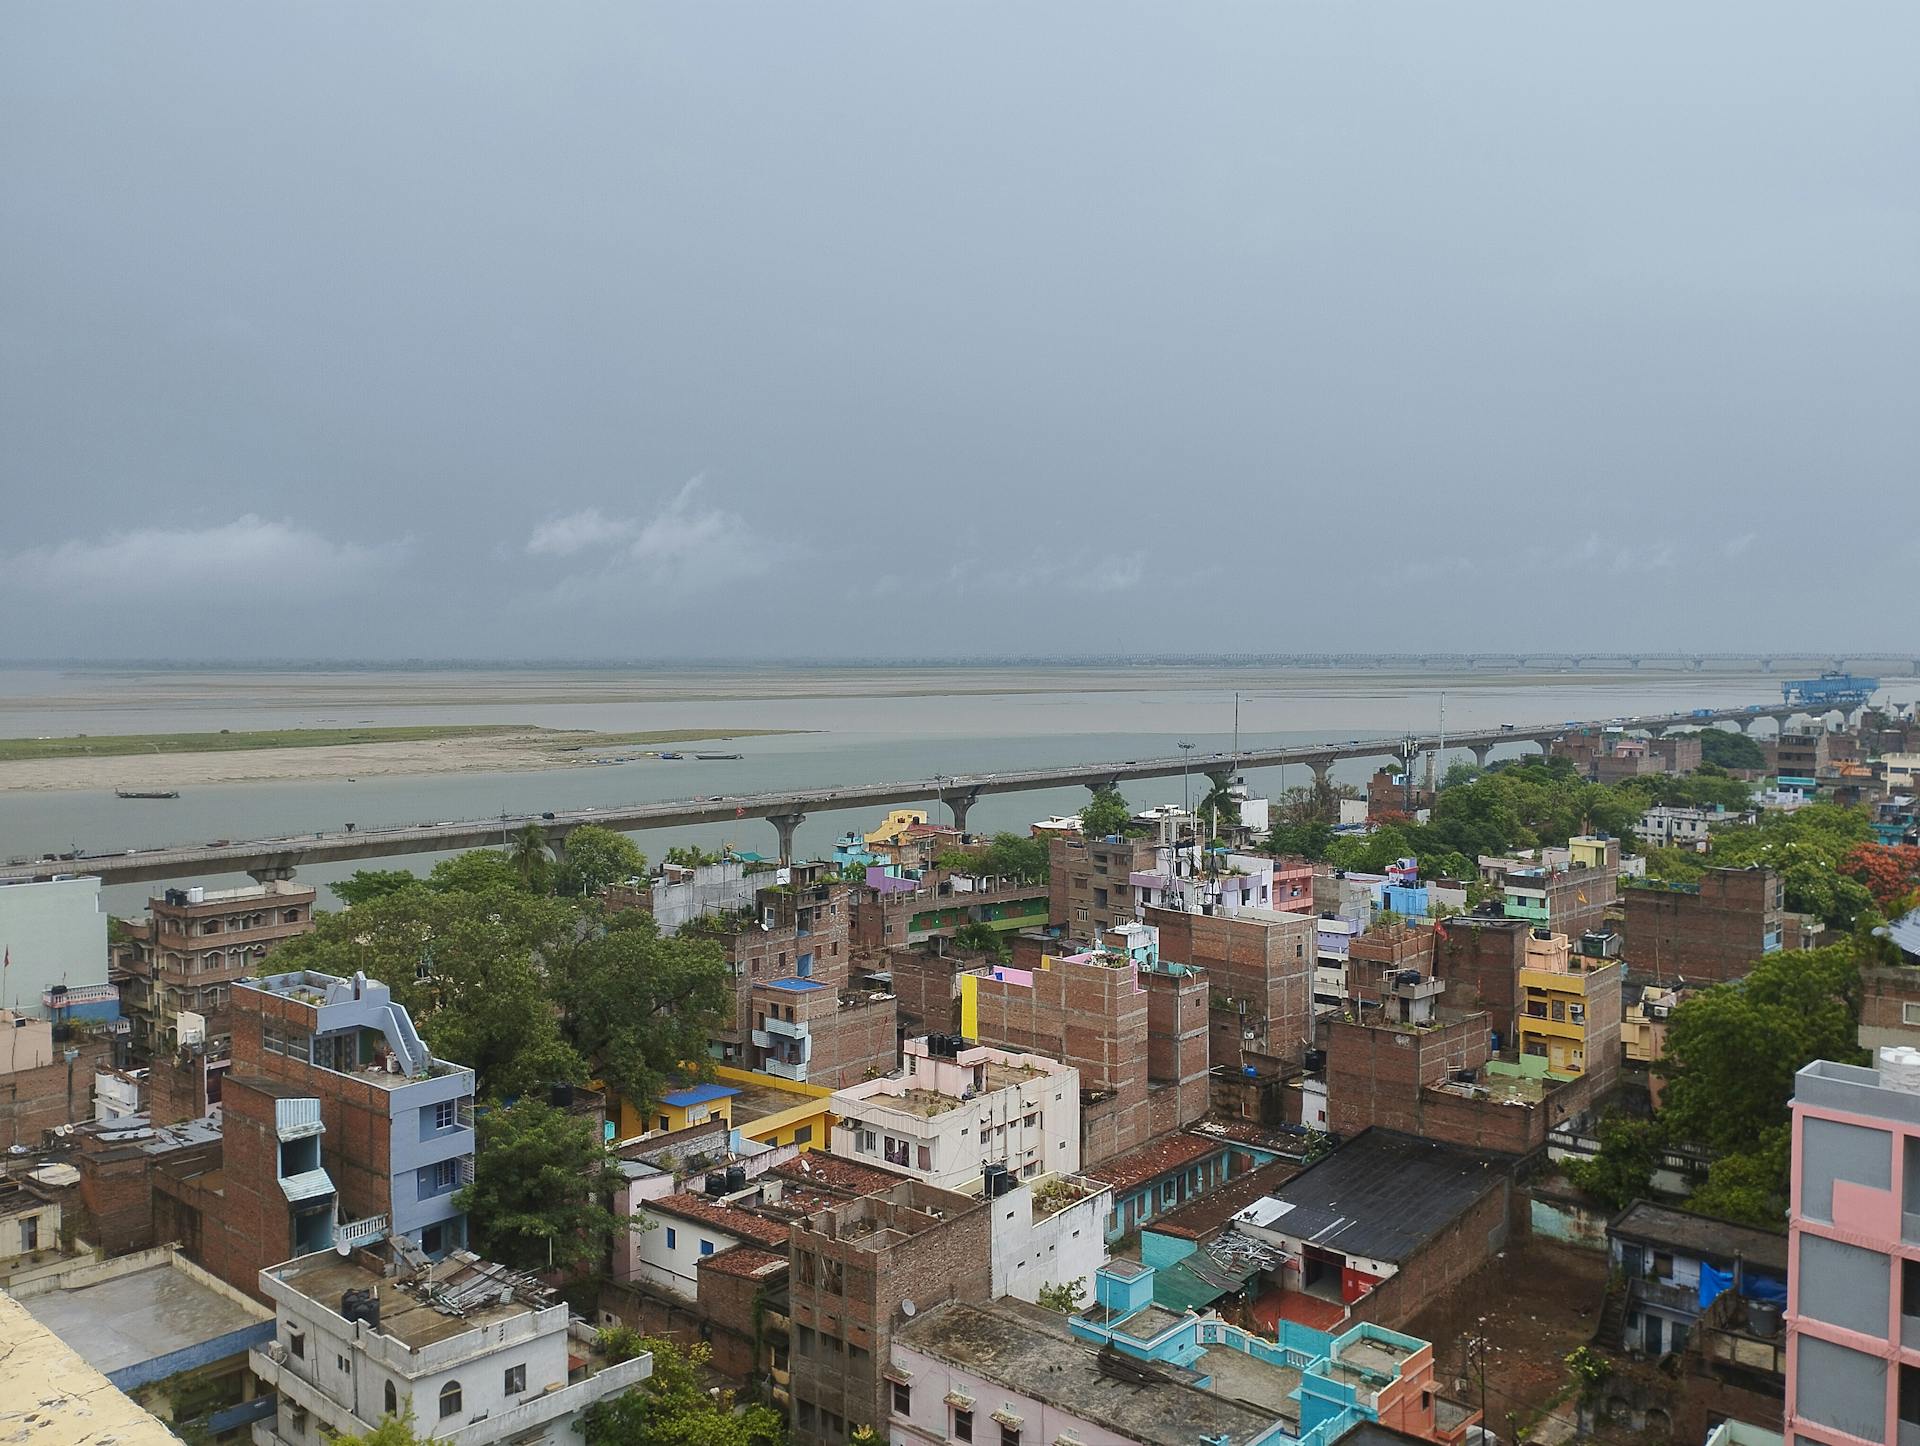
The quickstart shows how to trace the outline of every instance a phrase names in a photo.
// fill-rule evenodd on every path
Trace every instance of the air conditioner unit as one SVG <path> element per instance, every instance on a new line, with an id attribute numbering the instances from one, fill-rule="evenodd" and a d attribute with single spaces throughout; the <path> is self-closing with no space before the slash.
<path id="1" fill-rule="evenodd" d="M 284 1343 L 277 1340 L 269 1341 L 266 1347 L 266 1354 L 270 1360 L 277 1364 L 284 1364 L 288 1358 L 288 1350 Z"/>

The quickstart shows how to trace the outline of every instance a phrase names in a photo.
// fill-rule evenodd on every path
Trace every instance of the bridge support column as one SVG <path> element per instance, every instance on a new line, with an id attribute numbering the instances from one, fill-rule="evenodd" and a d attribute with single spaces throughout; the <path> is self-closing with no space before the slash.
<path id="1" fill-rule="evenodd" d="M 295 866 L 290 863 L 271 863 L 245 871 L 256 884 L 265 884 L 270 882 L 289 881 L 295 877 Z"/>
<path id="2" fill-rule="evenodd" d="M 967 818 L 971 807 L 978 799 L 981 793 L 977 788 L 952 795 L 948 800 L 954 827 L 964 833 L 967 827 Z"/>
<path id="3" fill-rule="evenodd" d="M 1493 745 L 1489 744 L 1470 745 L 1470 750 L 1474 757 L 1476 768 L 1483 773 L 1487 768 Z"/>
<path id="4" fill-rule="evenodd" d="M 768 820 L 776 829 L 778 837 L 778 861 L 782 864 L 791 864 L 794 835 L 798 827 L 806 818 L 805 813 L 792 813 L 768 815 Z"/>

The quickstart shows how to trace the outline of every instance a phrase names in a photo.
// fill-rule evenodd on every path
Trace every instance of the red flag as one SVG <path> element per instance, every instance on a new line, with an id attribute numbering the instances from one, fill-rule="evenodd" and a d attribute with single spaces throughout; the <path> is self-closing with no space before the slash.
<path id="1" fill-rule="evenodd" d="M 746 812 L 743 806 L 736 806 L 736 818 L 741 818 L 745 817 Z"/>

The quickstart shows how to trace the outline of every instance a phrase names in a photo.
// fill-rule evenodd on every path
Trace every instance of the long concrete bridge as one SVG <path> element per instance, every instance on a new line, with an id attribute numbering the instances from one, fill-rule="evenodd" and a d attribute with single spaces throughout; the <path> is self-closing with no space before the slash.
<path id="1" fill-rule="evenodd" d="M 98 875 L 107 884 L 182 880 L 227 873 L 246 873 L 258 879 L 288 878 L 302 865 L 461 850 L 502 844 L 532 822 L 553 846 L 561 849 L 569 832 L 586 824 L 628 832 L 763 817 L 775 827 L 781 859 L 790 858 L 795 830 L 810 812 L 876 808 L 930 800 L 948 809 L 956 827 L 964 828 L 971 805 L 984 795 L 1083 786 L 1093 789 L 1190 772 L 1219 781 L 1251 769 L 1301 764 L 1324 786 L 1336 762 L 1344 759 L 1397 758 L 1409 765 L 1419 754 L 1442 747 L 1470 751 L 1483 768 L 1495 747 L 1527 742 L 1544 749 L 1552 739 L 1576 728 L 1606 726 L 1652 732 L 1731 721 L 1746 729 L 1763 718 L 1778 723 L 1807 711 L 1777 704 L 1551 725 L 1509 726 L 1437 736 L 1359 739 L 1222 753 L 1184 755 L 786 791 L 632 804 L 434 824 L 317 832 L 307 835 L 60 857 L 52 855 L 0 868 L 0 882 L 44 879 L 66 874 Z"/>

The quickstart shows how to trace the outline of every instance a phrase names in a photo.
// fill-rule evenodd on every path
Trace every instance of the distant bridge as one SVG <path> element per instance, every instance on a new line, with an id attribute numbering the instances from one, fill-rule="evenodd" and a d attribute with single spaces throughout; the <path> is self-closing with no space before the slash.
<path id="1" fill-rule="evenodd" d="M 1877 671 L 1892 676 L 1920 677 L 1920 654 L 1859 652 L 1676 652 L 1597 650 L 1583 651 L 1544 650 L 1538 651 L 1451 653 L 1438 652 L 1163 655 L 1107 661 L 1159 665 L 1264 666 L 1286 668 L 1399 668 L 1424 671 L 1505 672 L 1538 673 L 1544 671 L 1597 672 L 1677 671 L 1688 672 L 1755 670 L 1770 674 L 1778 671 L 1847 672 L 1855 665 L 1872 664 Z"/>
<path id="2" fill-rule="evenodd" d="M 789 859 L 795 830 L 810 812 L 861 809 L 934 801 L 950 810 L 955 826 L 964 829 L 971 805 L 984 795 L 1083 786 L 1096 789 L 1134 780 L 1196 774 L 1219 780 L 1247 770 L 1299 764 L 1324 784 L 1338 760 L 1397 757 L 1409 766 L 1419 754 L 1441 747 L 1441 738 L 1408 736 L 1062 766 L 997 773 L 980 773 L 867 784 L 634 804 L 424 825 L 318 832 L 308 835 L 62 857 L 49 856 L 0 868 L 0 883 L 77 873 L 97 876 L 109 884 L 185 879 L 221 873 L 246 873 L 258 879 L 287 878 L 301 865 L 460 850 L 502 844 L 531 822 L 559 849 L 571 831 L 586 824 L 628 832 L 762 817 L 775 826 L 781 859 Z M 1447 734 L 1445 747 L 1470 751 L 1484 768 L 1494 747 L 1516 743 L 1546 744 L 1574 728 L 1607 726 L 1655 732 L 1732 720 L 1745 729 L 1762 718 L 1780 723 L 1807 710 L 1776 704 L 1539 726 L 1509 726 Z"/>

